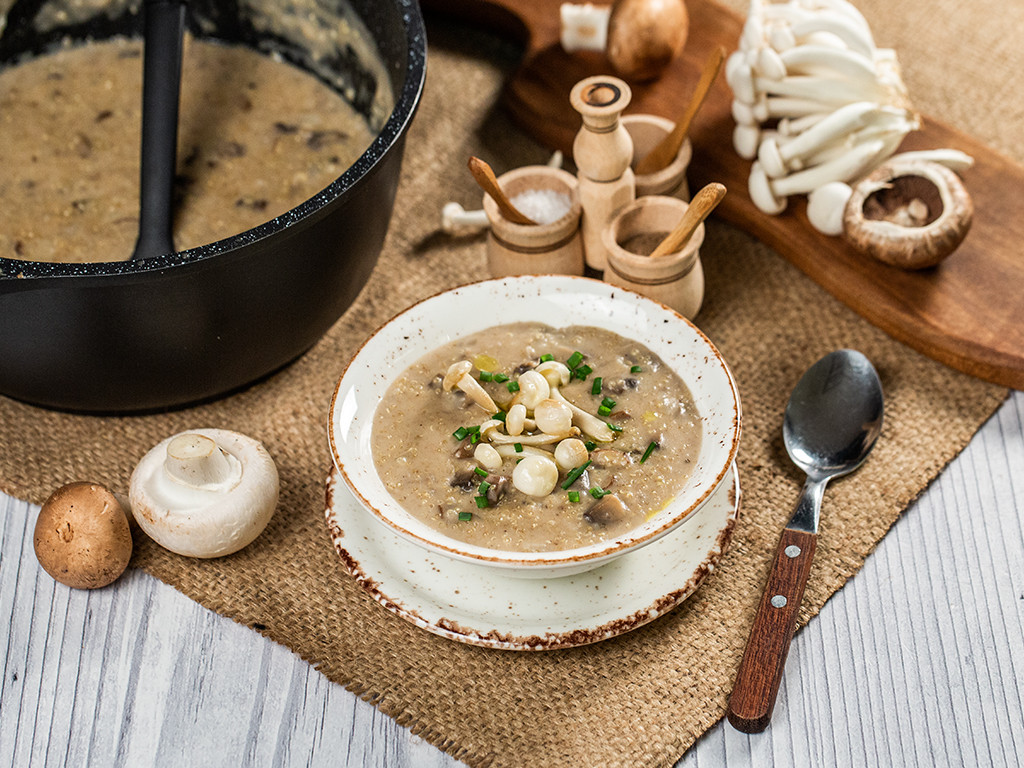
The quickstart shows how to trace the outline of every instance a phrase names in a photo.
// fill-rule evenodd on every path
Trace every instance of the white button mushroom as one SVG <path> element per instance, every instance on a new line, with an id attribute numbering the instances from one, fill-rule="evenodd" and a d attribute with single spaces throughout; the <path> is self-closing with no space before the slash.
<path id="1" fill-rule="evenodd" d="M 513 436 L 517 436 L 523 433 L 527 419 L 527 409 L 522 403 L 517 403 L 512 405 L 506 415 L 505 423 L 507 433 Z"/>
<path id="2" fill-rule="evenodd" d="M 539 402 L 549 397 L 550 393 L 550 386 L 544 375 L 534 370 L 527 370 L 518 377 L 519 391 L 517 395 L 517 401 L 523 404 L 527 409 L 532 411 Z"/>
<path id="3" fill-rule="evenodd" d="M 554 460 L 538 455 L 528 455 L 515 466 L 512 475 L 512 481 L 515 488 L 526 495 L 537 497 L 545 497 L 553 491 L 558 481 L 558 468 Z"/>
<path id="4" fill-rule="evenodd" d="M 487 443 L 481 443 L 476 446 L 474 453 L 474 458 L 483 468 L 493 472 L 499 470 L 502 465 L 502 458 L 494 446 Z"/>
<path id="5" fill-rule="evenodd" d="M 809 221 L 816 230 L 826 235 L 835 236 L 842 234 L 844 230 L 844 217 L 846 204 L 852 194 L 852 188 L 844 182 L 831 182 L 820 186 L 808 195 L 807 214 Z"/>
<path id="6" fill-rule="evenodd" d="M 131 477 L 129 499 L 133 515 L 143 530 L 160 545 L 176 553 L 192 557 L 213 558 L 236 552 L 250 543 L 264 530 L 276 507 L 279 490 L 278 472 L 270 455 L 258 441 L 235 432 L 221 429 L 196 429 L 167 438 L 148 452 L 136 467 Z"/>
<path id="7" fill-rule="evenodd" d="M 544 376 L 550 387 L 560 387 L 568 385 L 571 379 L 571 373 L 568 367 L 564 363 L 553 360 L 549 360 L 539 364 L 534 370 Z"/>
<path id="8" fill-rule="evenodd" d="M 568 438 L 558 443 L 555 448 L 554 453 L 554 459 L 559 468 L 565 471 L 570 470 L 587 462 L 589 457 L 589 453 L 583 441 L 577 438 Z"/>
<path id="9" fill-rule="evenodd" d="M 564 402 L 552 398 L 548 398 L 538 403 L 534 410 L 534 418 L 538 429 L 547 434 L 565 438 L 569 435 L 572 427 L 573 412 Z"/>

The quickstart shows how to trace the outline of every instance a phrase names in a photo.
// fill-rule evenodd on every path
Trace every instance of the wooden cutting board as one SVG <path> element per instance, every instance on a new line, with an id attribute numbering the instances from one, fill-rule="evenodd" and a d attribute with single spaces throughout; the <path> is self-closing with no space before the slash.
<path id="1" fill-rule="evenodd" d="M 720 75 L 690 130 L 694 150 L 689 175 L 691 190 L 716 180 L 730 190 L 714 215 L 739 227 L 777 251 L 853 310 L 903 343 L 958 370 L 1011 388 L 1024 389 L 1024 234 L 1024 168 L 978 141 L 926 116 L 921 130 L 911 133 L 901 149 L 958 148 L 975 157 L 975 165 L 963 175 L 976 206 L 973 226 L 963 245 L 937 268 L 914 272 L 893 268 L 855 252 L 840 238 L 821 235 L 807 223 L 804 199 L 792 200 L 784 215 L 763 215 L 751 202 L 746 192 L 750 162 L 739 157 L 732 148 L 731 92 Z M 542 143 L 571 157 L 572 142 L 580 126 L 580 116 L 569 106 L 568 95 L 573 85 L 586 76 L 612 72 L 603 53 L 564 53 L 559 43 L 559 0 L 422 0 L 423 7 L 516 39 L 526 47 L 522 65 L 507 84 L 504 99 L 513 119 Z M 696 84 L 702 64 L 716 44 L 735 51 L 743 19 L 712 0 L 687 0 L 691 28 L 684 50 L 657 82 L 631 86 L 634 95 L 627 113 L 652 113 L 674 119 Z"/>

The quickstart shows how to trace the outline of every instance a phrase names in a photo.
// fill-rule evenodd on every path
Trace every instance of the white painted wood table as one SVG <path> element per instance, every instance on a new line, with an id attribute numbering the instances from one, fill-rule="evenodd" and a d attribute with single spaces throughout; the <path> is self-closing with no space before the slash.
<path id="1" fill-rule="evenodd" d="M 747 736 L 720 722 L 685 755 L 679 766 L 973 766 L 998 768 L 1024 766 L 1024 393 L 1016 392 L 887 535 L 863 568 L 795 638 L 772 724 L 764 734 Z M 37 507 L 0 495 L 0 766 L 409 766 L 429 768 L 459 764 L 323 676 L 282 646 L 209 611 L 142 572 L 131 571 L 111 588 L 89 593 L 63 588 L 38 567 L 31 545 Z"/>

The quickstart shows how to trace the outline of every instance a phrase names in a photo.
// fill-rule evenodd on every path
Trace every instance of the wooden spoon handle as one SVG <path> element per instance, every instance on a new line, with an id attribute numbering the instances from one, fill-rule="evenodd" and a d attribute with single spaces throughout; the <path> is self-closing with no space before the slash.
<path id="1" fill-rule="evenodd" d="M 536 225 L 537 222 L 521 213 L 511 202 L 499 185 L 492 169 L 489 164 L 473 155 L 468 162 L 468 166 L 475 179 L 481 188 L 494 199 L 503 217 L 515 224 Z"/>
<path id="2" fill-rule="evenodd" d="M 707 217 L 723 198 L 727 189 L 721 184 L 712 182 L 701 189 L 693 198 L 677 225 L 654 250 L 650 255 L 652 259 L 679 252 L 691 238 L 696 229 Z"/>
<path id="3" fill-rule="evenodd" d="M 747 734 L 764 731 L 770 720 L 810 569 L 817 540 L 817 534 L 786 528 L 782 534 L 736 678 L 727 711 L 729 722 L 737 729 Z"/>
<path id="4" fill-rule="evenodd" d="M 720 70 L 725 57 L 725 48 L 719 44 L 711 53 L 705 63 L 700 79 L 683 115 L 676 123 L 674 129 L 645 156 L 636 163 L 635 172 L 639 174 L 649 174 L 667 167 L 677 155 L 688 133 L 693 119 L 699 110 Z"/>

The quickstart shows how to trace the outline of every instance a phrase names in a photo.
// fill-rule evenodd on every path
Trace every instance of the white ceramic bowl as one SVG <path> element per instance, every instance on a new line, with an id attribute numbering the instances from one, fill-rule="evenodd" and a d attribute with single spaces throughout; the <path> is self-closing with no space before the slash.
<path id="1" fill-rule="evenodd" d="M 668 307 L 627 290 L 585 277 L 543 275 L 510 277 L 465 285 L 433 296 L 400 313 L 373 334 L 353 357 L 339 381 L 330 406 L 329 440 L 335 464 L 354 495 L 378 521 L 418 545 L 456 559 L 499 569 L 511 576 L 546 578 L 583 572 L 661 538 L 701 507 L 728 475 L 740 443 L 741 413 L 736 385 L 721 354 L 696 326 Z M 462 336 L 500 324 L 499 318 L 524 318 L 561 328 L 572 324 L 597 326 L 643 343 L 678 373 L 693 395 L 703 427 L 702 443 L 691 480 L 663 510 L 639 527 L 617 537 L 589 546 L 553 552 L 528 553 L 496 550 L 467 544 L 442 534 L 414 517 L 393 499 L 378 476 L 371 453 L 374 412 L 392 381 L 429 350 Z"/>

